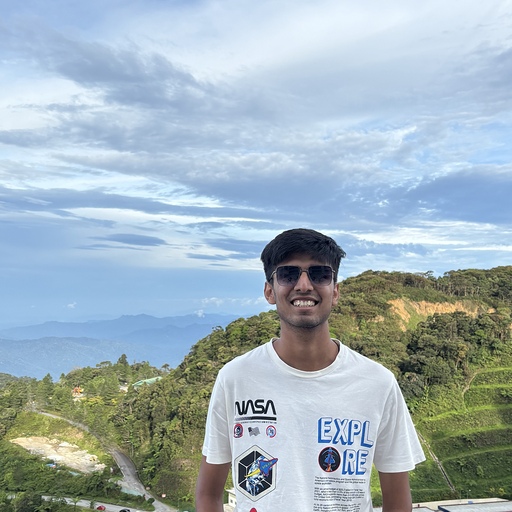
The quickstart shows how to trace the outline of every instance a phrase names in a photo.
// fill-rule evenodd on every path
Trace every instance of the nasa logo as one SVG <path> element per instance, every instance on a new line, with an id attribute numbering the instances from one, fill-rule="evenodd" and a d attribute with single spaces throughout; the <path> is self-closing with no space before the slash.
<path id="1" fill-rule="evenodd" d="M 243 427 L 241 424 L 237 423 L 234 427 L 234 437 L 237 438 L 241 438 L 243 435 Z"/>
<path id="2" fill-rule="evenodd" d="M 273 400 L 257 399 L 253 400 L 235 401 L 235 408 L 236 414 L 239 416 L 238 420 L 242 419 L 257 419 L 276 420 L 276 409 Z"/>
<path id="3" fill-rule="evenodd" d="M 331 447 L 328 447 L 323 449 L 320 453 L 318 458 L 318 462 L 321 468 L 325 472 L 333 472 L 337 470 L 340 465 L 341 459 L 339 452 L 335 448 Z"/>

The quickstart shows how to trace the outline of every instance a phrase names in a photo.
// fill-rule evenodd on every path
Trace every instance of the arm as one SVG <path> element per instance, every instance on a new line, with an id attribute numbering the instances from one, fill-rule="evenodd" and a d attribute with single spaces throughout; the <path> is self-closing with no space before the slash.
<path id="1" fill-rule="evenodd" d="M 211 464 L 206 461 L 206 457 L 203 456 L 199 470 L 199 474 L 196 485 L 196 512 L 223 512 L 223 505 L 224 489 L 226 481 L 231 465 L 230 463 L 220 464 Z"/>
<path id="2" fill-rule="evenodd" d="M 379 472 L 380 485 L 381 487 L 383 502 L 382 512 L 411 512 L 412 508 L 412 501 L 409 483 L 409 477 L 408 472 L 390 473 L 385 473 Z"/>

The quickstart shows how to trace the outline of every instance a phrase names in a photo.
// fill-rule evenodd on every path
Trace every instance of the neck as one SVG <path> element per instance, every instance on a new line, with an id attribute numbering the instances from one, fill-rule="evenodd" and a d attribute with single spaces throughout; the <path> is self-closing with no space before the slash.
<path id="1" fill-rule="evenodd" d="M 281 337 L 275 340 L 273 344 L 277 354 L 285 363 L 294 368 L 304 371 L 317 371 L 325 368 L 332 364 L 336 358 L 339 350 L 338 344 L 331 339 L 328 330 L 323 333 L 308 332 L 302 332 L 300 336 L 295 333 L 286 332 L 281 331 Z"/>

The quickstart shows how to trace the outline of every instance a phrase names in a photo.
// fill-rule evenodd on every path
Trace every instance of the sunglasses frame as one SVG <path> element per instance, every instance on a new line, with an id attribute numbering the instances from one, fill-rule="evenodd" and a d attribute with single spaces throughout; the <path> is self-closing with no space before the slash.
<path id="1" fill-rule="evenodd" d="M 311 265 L 309 268 L 305 269 L 297 265 L 280 265 L 274 270 L 270 276 L 269 281 L 271 281 L 275 274 L 277 283 L 281 286 L 295 286 L 304 272 L 306 272 L 311 283 L 315 286 L 321 286 L 319 287 L 329 286 L 333 282 L 335 282 L 336 277 L 336 273 L 333 268 L 329 265 Z M 295 282 L 283 284 L 279 282 L 277 275 L 278 269 L 287 267 L 290 267 L 299 269 L 299 274 Z M 310 269 L 315 267 L 329 268 L 331 271 L 331 279 L 328 283 L 322 284 L 316 283 L 311 277 L 310 273 Z"/>

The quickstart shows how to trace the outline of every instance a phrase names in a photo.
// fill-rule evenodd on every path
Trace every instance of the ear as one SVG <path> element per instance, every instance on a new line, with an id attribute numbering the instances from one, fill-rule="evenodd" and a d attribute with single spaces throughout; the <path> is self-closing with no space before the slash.
<path id="1" fill-rule="evenodd" d="M 335 283 L 333 291 L 332 302 L 332 306 L 333 308 L 336 304 L 337 305 L 339 297 L 339 283 Z"/>
<path id="2" fill-rule="evenodd" d="M 276 304 L 274 292 L 274 290 L 271 284 L 267 281 L 266 280 L 264 287 L 264 295 L 266 299 L 269 304 L 274 305 Z"/>

